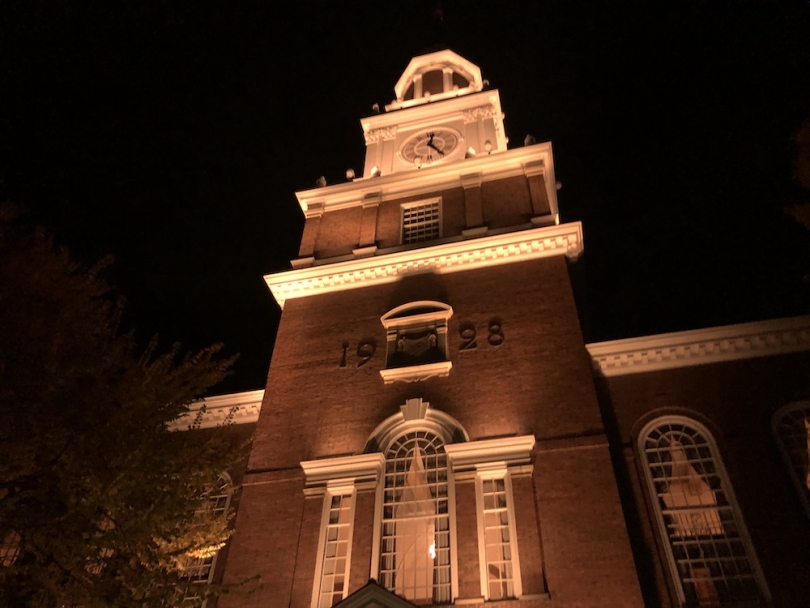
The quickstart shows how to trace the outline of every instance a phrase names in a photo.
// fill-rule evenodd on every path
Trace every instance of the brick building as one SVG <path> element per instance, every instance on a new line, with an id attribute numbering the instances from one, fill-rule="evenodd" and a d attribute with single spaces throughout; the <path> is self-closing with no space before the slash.
<path id="1" fill-rule="evenodd" d="M 218 565 L 228 583 L 259 575 L 263 584 L 254 594 L 221 597 L 218 606 L 341 607 L 496 604 L 524 608 L 579 606 L 801 606 L 810 569 L 808 438 L 810 414 L 810 317 L 592 344 L 584 343 L 568 271 L 584 250 L 580 223 L 560 223 L 552 146 L 546 142 L 508 149 L 498 91 L 485 88 L 479 68 L 448 50 L 414 58 L 395 86 L 396 98 L 384 111 L 361 121 L 368 149 L 362 177 L 296 194 L 307 220 L 294 269 L 265 277 L 283 312 L 260 413 L 246 420 L 255 425 L 253 449 L 244 475 L 234 534 Z"/>

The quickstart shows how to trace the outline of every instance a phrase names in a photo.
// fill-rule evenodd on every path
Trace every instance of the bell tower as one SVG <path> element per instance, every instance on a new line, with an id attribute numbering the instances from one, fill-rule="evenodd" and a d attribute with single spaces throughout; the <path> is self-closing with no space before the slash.
<path id="1" fill-rule="evenodd" d="M 446 605 L 484 606 L 489 601 L 510 599 L 517 608 L 643 605 L 602 420 L 567 271 L 584 249 L 580 223 L 560 223 L 551 143 L 508 149 L 498 91 L 488 89 L 478 67 L 449 50 L 413 58 L 395 86 L 395 98 L 382 113 L 360 120 L 368 148 L 362 178 L 296 193 L 306 220 L 299 253 L 290 270 L 264 277 L 283 311 L 227 564 L 226 583 L 261 575 L 262 587 L 254 595 L 221 597 L 219 606 L 291 606 L 296 607 Z"/>

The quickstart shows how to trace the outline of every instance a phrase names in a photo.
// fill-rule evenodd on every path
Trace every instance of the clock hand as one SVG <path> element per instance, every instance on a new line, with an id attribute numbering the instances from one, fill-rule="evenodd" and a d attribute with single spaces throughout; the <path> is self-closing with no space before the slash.
<path id="1" fill-rule="evenodd" d="M 442 156 L 444 156 L 444 152 L 437 147 L 432 143 L 432 137 L 430 142 L 428 142 L 427 146 L 433 149 L 437 152 Z"/>

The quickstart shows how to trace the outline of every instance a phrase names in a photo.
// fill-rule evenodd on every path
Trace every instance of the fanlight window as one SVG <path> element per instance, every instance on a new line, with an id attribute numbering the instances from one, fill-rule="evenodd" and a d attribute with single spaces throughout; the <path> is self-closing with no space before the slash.
<path id="1" fill-rule="evenodd" d="M 646 464 L 647 479 L 681 602 L 687 606 L 716 606 L 761 599 L 758 568 L 749 544 L 743 522 L 738 512 L 728 480 L 710 434 L 700 424 L 685 418 L 673 417 L 651 423 L 639 437 L 640 448 Z"/>
<path id="2" fill-rule="evenodd" d="M 796 485 L 805 508 L 810 516 L 810 400 L 787 405 L 776 412 L 773 419 L 773 431 L 778 444 Z"/>
<path id="3" fill-rule="evenodd" d="M 436 435 L 428 431 L 419 430 L 405 433 L 393 441 L 386 453 L 379 573 L 380 584 L 412 602 L 426 604 L 451 602 L 452 596 L 450 538 L 450 526 L 447 461 L 443 441 Z"/>

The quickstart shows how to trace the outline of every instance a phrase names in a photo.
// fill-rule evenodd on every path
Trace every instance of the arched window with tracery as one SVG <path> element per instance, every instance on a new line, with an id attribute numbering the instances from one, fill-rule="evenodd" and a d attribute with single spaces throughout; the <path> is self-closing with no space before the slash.
<path id="1" fill-rule="evenodd" d="M 802 401 L 789 404 L 779 409 L 773 417 L 772 426 L 774 435 L 786 464 L 797 488 L 806 511 L 810 516 L 810 401 Z"/>
<path id="2" fill-rule="evenodd" d="M 448 466 L 448 456 L 445 448 L 450 444 L 464 444 L 470 440 L 465 431 L 451 416 L 432 408 L 421 398 L 407 400 L 398 413 L 390 417 L 378 426 L 367 442 L 365 454 L 382 454 L 382 483 L 378 486 L 375 539 L 372 573 L 380 585 L 415 604 L 451 603 L 457 595 L 457 581 L 455 547 L 455 497 L 452 473 Z"/>
<path id="3" fill-rule="evenodd" d="M 414 430 L 401 435 L 394 440 L 386 451 L 379 577 L 382 585 L 408 600 L 423 603 L 451 602 L 450 520 L 447 459 L 442 438 L 432 432 L 423 430 Z"/>
<path id="4" fill-rule="evenodd" d="M 691 419 L 679 416 L 671 416 L 655 420 L 646 426 L 639 435 L 639 446 L 645 465 L 646 478 L 680 602 L 685 606 L 717 606 L 762 599 L 767 592 L 729 481 L 712 436 L 705 427 Z"/>

